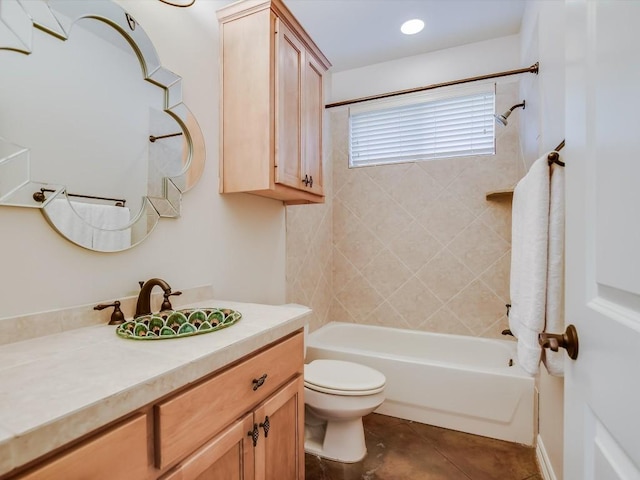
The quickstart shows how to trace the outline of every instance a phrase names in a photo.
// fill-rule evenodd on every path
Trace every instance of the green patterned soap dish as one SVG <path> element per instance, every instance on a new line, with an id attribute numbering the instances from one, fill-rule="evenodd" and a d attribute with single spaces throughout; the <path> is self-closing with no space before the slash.
<path id="1" fill-rule="evenodd" d="M 139 340 L 157 340 L 184 337 L 213 332 L 225 328 L 234 324 L 240 320 L 242 316 L 239 312 L 224 308 L 192 308 L 194 309 L 168 310 L 153 314 L 141 316 L 117 326 L 116 334 L 124 338 Z"/>

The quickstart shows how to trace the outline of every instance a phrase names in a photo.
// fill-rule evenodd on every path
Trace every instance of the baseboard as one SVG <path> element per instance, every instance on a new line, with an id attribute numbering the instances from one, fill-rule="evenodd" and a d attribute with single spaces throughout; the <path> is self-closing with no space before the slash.
<path id="1" fill-rule="evenodd" d="M 541 470 L 541 474 L 544 480 L 557 480 L 557 478 L 554 471 L 546 451 L 541 437 L 538 434 L 536 445 L 536 457 Z"/>

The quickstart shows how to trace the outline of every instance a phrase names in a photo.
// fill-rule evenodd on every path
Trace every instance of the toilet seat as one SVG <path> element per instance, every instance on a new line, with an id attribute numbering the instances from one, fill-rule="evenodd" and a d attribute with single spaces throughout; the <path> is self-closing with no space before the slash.
<path id="1" fill-rule="evenodd" d="M 304 366 L 304 383 L 306 387 L 317 392 L 347 396 L 357 396 L 372 395 L 383 391 L 386 381 L 385 376 L 380 372 L 372 368 L 352 362 L 324 359 L 317 359 Z"/>

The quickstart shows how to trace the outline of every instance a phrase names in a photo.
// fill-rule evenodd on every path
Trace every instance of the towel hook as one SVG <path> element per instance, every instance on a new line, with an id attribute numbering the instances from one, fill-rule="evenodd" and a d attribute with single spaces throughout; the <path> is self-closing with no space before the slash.
<path id="1" fill-rule="evenodd" d="M 539 345 L 543 348 L 549 348 L 556 353 L 561 348 L 565 348 L 569 357 L 574 360 L 578 358 L 578 347 L 579 347 L 577 331 L 574 325 L 568 325 L 564 333 L 562 334 L 544 333 L 540 333 L 538 337 Z"/>

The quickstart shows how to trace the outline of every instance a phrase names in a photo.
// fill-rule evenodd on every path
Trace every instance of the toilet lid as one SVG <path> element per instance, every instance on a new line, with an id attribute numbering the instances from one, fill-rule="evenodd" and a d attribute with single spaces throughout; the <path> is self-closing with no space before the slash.
<path id="1" fill-rule="evenodd" d="M 320 392 L 348 395 L 363 395 L 379 393 L 383 390 L 386 380 L 385 376 L 380 372 L 372 368 L 356 363 L 337 360 L 320 359 L 315 360 L 304 366 L 304 382 L 307 387 Z"/>

